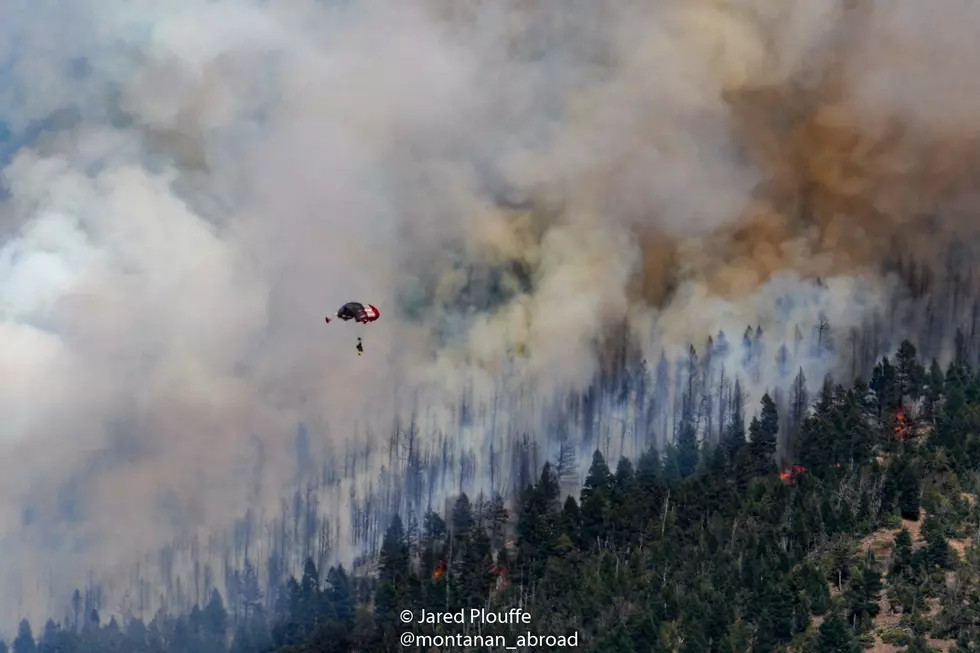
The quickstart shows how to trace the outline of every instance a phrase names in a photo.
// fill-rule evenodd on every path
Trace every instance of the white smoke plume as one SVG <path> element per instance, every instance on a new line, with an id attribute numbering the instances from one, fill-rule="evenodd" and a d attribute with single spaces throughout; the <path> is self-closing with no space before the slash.
<path id="1" fill-rule="evenodd" d="M 973 35 L 980 9 L 960 1 L 937 13 L 909 0 L 891 2 L 666 0 L 447 2 L 184 0 L 165 3 L 37 0 L 3 5 L 0 138 L 6 196 L 0 208 L 0 537 L 7 579 L 0 587 L 0 615 L 44 617 L 90 574 L 126 570 L 171 537 L 220 532 L 249 507 L 274 509 L 291 488 L 296 422 L 319 424 L 318 455 L 369 440 L 418 392 L 452 403 L 469 383 L 486 397 L 504 372 L 544 392 L 586 385 L 600 364 L 597 352 L 609 330 L 627 322 L 651 361 L 724 329 L 734 341 L 750 323 L 790 342 L 795 326 L 825 319 L 844 333 L 887 304 L 892 282 L 879 274 L 879 263 L 905 246 L 940 251 L 939 233 L 970 235 L 980 89 L 968 74 L 980 57 Z M 383 319 L 369 326 L 324 325 L 323 317 L 351 299 L 378 305 Z M 379 475 L 372 466 L 344 481 L 361 491 Z M 763 371 L 758 390 L 776 383 L 772 370 Z M 365 357 L 353 355 L 356 335 L 365 337 Z M 813 361 L 816 379 L 837 363 Z M 434 403 L 432 423 L 445 424 L 447 413 Z M 474 451 L 489 447 L 486 434 L 472 437 Z M 949 209 L 923 228 L 922 214 Z"/>

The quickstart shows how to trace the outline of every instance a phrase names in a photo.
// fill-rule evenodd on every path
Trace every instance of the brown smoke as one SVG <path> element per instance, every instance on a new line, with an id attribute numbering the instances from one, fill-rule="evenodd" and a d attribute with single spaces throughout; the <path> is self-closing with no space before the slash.
<path id="1" fill-rule="evenodd" d="M 906 21 L 926 17 L 910 5 L 864 2 L 836 3 L 833 20 L 796 68 L 787 63 L 792 53 L 779 48 L 778 34 L 803 13 L 800 5 L 791 2 L 780 21 L 757 3 L 694 2 L 676 6 L 676 11 L 651 12 L 650 20 L 671 19 L 678 27 L 695 26 L 702 44 L 719 50 L 703 73 L 715 76 L 724 106 L 692 102 L 689 115 L 665 121 L 655 105 L 635 114 L 629 130 L 630 145 L 599 164 L 568 183 L 571 202 L 596 206 L 608 217 L 625 217 L 641 248 L 643 257 L 630 296 L 656 306 L 665 306 L 677 281 L 679 251 L 683 276 L 702 280 L 713 295 L 733 299 L 750 294 L 776 274 L 789 269 L 805 277 L 874 275 L 884 260 L 912 256 L 939 267 L 949 238 L 974 233 L 972 186 L 979 170 L 977 139 L 980 122 L 961 107 L 946 116 L 946 101 L 977 103 L 974 85 L 951 71 L 952 55 L 967 43 L 954 42 L 950 52 L 934 43 L 941 35 L 930 30 L 951 26 L 946 20 L 916 29 Z M 685 137 L 708 130 L 723 112 L 740 162 L 759 176 L 746 197 L 730 197 L 721 212 L 727 214 L 716 227 L 694 228 L 696 242 L 685 242 L 672 218 L 647 202 L 635 206 L 631 178 L 665 173 L 644 164 L 645 149 L 683 147 Z M 935 76 L 935 98 L 892 96 L 889 103 L 870 105 L 867 89 L 879 76 L 899 87 L 907 82 L 906 74 L 917 82 Z M 717 189 L 700 188 L 691 191 L 709 210 Z M 699 162 L 709 169 L 718 151 L 707 151 Z M 601 88 L 602 102 L 617 102 L 608 88 Z M 632 57 L 643 57 L 634 47 L 623 64 L 628 72 Z M 643 92 L 631 86 L 629 100 L 643 99 Z M 588 127 L 572 127 L 575 139 Z M 922 65 L 932 60 L 937 70 Z"/>

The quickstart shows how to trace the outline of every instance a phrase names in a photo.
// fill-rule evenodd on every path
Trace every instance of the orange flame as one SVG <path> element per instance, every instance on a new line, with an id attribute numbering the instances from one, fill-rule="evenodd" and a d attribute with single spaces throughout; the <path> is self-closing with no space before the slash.
<path id="1" fill-rule="evenodd" d="M 895 437 L 898 441 L 903 441 L 907 438 L 909 425 L 907 422 L 903 411 L 899 410 L 896 414 L 896 423 L 894 427 Z"/>
<path id="2" fill-rule="evenodd" d="M 793 464 L 786 470 L 780 473 L 779 476 L 782 481 L 787 484 L 793 484 L 795 475 L 805 473 L 806 469 L 803 465 Z"/>
<path id="3" fill-rule="evenodd" d="M 509 582 L 506 577 L 506 568 L 495 566 L 490 570 L 498 579 L 500 581 L 501 585 L 505 587 L 509 585 Z"/>

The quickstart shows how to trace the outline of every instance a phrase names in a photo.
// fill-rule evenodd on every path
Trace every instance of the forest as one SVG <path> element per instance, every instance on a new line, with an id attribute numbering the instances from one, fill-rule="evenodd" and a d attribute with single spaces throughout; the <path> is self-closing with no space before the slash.
<path id="1" fill-rule="evenodd" d="M 574 446 L 565 442 L 512 497 L 458 494 L 445 512 L 391 514 L 377 555 L 352 569 L 323 563 L 326 553 L 309 547 L 301 573 L 276 583 L 264 583 L 247 553 L 224 594 L 213 581 L 194 591 L 202 597 L 187 610 L 163 610 L 145 619 L 133 611 L 103 619 L 96 586 L 75 594 L 69 612 L 38 627 L 23 619 L 13 640 L 0 647 L 11 652 L 283 653 L 399 650 L 402 632 L 463 638 L 438 650 L 502 651 L 486 644 L 488 633 L 514 639 L 523 632 L 578 637 L 578 648 L 597 653 L 664 652 L 677 653 L 856 652 L 875 645 L 882 651 L 980 651 L 980 551 L 974 541 L 980 529 L 980 370 L 963 347 L 948 365 L 921 362 L 916 348 L 906 340 L 872 367 L 868 379 L 840 385 L 828 377 L 812 387 L 800 370 L 777 401 L 767 392 L 757 407 L 747 405 L 737 379 L 715 415 L 716 438 L 704 438 L 703 414 L 692 383 L 680 396 L 675 436 L 635 457 L 611 460 L 596 446 L 582 485 Z M 502 612 L 518 607 L 532 615 L 528 625 L 402 624 L 401 610 L 444 612 L 473 608 Z"/>

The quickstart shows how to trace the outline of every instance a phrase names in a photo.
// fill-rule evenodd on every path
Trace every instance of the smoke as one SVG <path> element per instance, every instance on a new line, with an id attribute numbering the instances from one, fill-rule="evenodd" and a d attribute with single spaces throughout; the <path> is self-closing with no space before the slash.
<path id="1" fill-rule="evenodd" d="M 0 139 L 6 197 L 0 209 L 0 546 L 8 562 L 0 613 L 40 617 L 88 574 L 127 569 L 171 536 L 218 532 L 249 507 L 275 507 L 294 479 L 292 440 L 298 421 L 324 425 L 319 455 L 338 452 L 368 424 L 386 424 L 412 392 L 451 403 L 469 382 L 485 393 L 504 374 L 540 390 L 583 386 L 595 375 L 608 331 L 627 323 L 651 361 L 722 330 L 736 337 L 751 323 L 790 342 L 795 328 L 825 319 L 842 332 L 862 325 L 896 290 L 880 264 L 901 255 L 941 256 L 948 238 L 973 243 L 980 91 L 968 72 L 980 57 L 974 36 L 980 9 L 960 1 L 935 14 L 913 2 L 702 0 L 557 2 L 267 2 L 239 0 L 167 2 L 78 1 L 68 9 L 50 0 L 4 5 Z M 378 305 L 383 319 L 369 326 L 324 325 L 323 317 L 351 299 Z M 378 472 L 367 468 L 346 482 L 363 491 Z M 839 360 L 810 361 L 820 376 Z M 764 370 L 757 389 L 773 386 L 775 372 Z M 354 357 L 355 336 L 364 336 L 366 355 Z"/>

